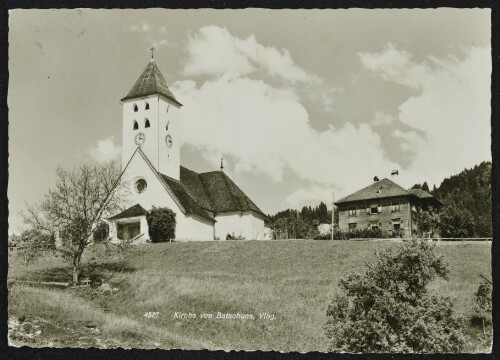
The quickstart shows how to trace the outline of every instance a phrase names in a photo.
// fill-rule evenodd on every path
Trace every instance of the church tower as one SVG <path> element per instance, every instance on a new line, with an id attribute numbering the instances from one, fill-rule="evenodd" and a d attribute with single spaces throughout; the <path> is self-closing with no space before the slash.
<path id="1" fill-rule="evenodd" d="M 140 147 L 155 169 L 155 170 L 179 181 L 180 175 L 180 132 L 179 113 L 181 105 L 168 87 L 165 80 L 152 57 L 149 63 L 144 70 L 127 95 L 121 100 L 123 108 L 122 151 L 122 170 L 136 149 Z"/>

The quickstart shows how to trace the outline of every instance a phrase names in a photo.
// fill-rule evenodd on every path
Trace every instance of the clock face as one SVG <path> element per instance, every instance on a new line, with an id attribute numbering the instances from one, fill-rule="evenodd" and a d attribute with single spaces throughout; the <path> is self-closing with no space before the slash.
<path id="1" fill-rule="evenodd" d="M 145 142 L 145 138 L 146 138 L 144 133 L 140 132 L 137 134 L 136 135 L 134 139 L 135 143 L 135 144 L 140 146 L 141 145 Z"/>
<path id="2" fill-rule="evenodd" d="M 165 141 L 168 148 L 170 148 L 171 147 L 173 142 L 172 138 L 170 134 L 167 134 L 165 138 Z"/>

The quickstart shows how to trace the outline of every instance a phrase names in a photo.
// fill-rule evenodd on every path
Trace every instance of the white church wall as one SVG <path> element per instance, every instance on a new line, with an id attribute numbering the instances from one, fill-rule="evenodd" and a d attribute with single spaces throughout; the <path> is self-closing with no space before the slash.
<path id="1" fill-rule="evenodd" d="M 215 228 L 215 236 L 220 240 L 225 240 L 228 234 L 235 237 L 238 237 L 242 235 L 241 228 L 241 213 L 237 212 L 227 213 L 217 214 L 215 217 L 216 222 L 214 226 Z"/>
<path id="2" fill-rule="evenodd" d="M 129 189 L 128 207 L 139 203 L 145 210 L 151 210 L 152 206 L 159 207 L 165 207 L 170 209 L 176 213 L 176 238 L 190 238 L 192 233 L 191 229 L 194 225 L 192 219 L 188 219 L 172 196 L 167 191 L 162 183 L 139 153 L 136 153 L 127 168 L 123 176 Z M 135 184 L 138 179 L 143 179 L 147 182 L 147 187 L 142 193 L 138 193 L 135 188 Z M 214 237 L 212 235 L 210 239 Z"/>
<path id="3" fill-rule="evenodd" d="M 243 236 L 247 239 L 264 240 L 264 221 L 262 218 L 258 217 L 253 213 L 249 212 L 250 213 L 245 213 L 242 217 L 242 228 Z"/>
<path id="4" fill-rule="evenodd" d="M 228 234 L 237 237 L 243 237 L 248 240 L 263 239 L 264 237 L 264 220 L 249 212 L 246 213 L 234 212 L 227 213 L 219 214 L 215 217 L 216 221 L 215 228 L 215 236 L 221 240 L 225 240 Z"/>
<path id="5" fill-rule="evenodd" d="M 213 222 L 199 217 L 198 216 L 186 215 L 184 220 L 180 223 L 178 225 L 176 229 L 176 240 L 187 241 L 210 241 L 214 239 L 214 229 Z"/>

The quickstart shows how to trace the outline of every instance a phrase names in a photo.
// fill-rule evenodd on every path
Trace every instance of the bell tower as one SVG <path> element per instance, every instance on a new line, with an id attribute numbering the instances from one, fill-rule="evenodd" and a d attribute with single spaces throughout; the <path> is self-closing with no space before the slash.
<path id="1" fill-rule="evenodd" d="M 129 92 L 121 101 L 123 109 L 122 138 L 122 169 L 139 146 L 155 169 L 160 173 L 179 180 L 180 176 L 180 133 L 179 112 L 182 105 L 175 97 L 168 87 L 164 78 L 152 57 L 150 61 Z"/>

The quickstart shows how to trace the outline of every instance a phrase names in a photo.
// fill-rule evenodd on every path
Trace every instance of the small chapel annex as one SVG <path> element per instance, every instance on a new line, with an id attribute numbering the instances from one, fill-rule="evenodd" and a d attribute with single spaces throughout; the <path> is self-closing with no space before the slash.
<path id="1" fill-rule="evenodd" d="M 129 208 L 109 218 L 110 234 L 114 240 L 130 240 L 134 242 L 149 242 L 148 225 L 146 219 L 147 212 L 153 207 L 166 207 L 176 212 L 176 240 L 225 240 L 228 235 L 250 239 L 263 239 L 265 235 L 264 221 L 266 216 L 252 200 L 225 174 L 223 170 L 200 173 L 191 170 L 181 165 L 181 126 L 179 115 L 182 105 L 170 90 L 153 57 L 129 92 L 121 101 L 123 109 L 122 136 L 122 178 L 129 190 Z"/>

